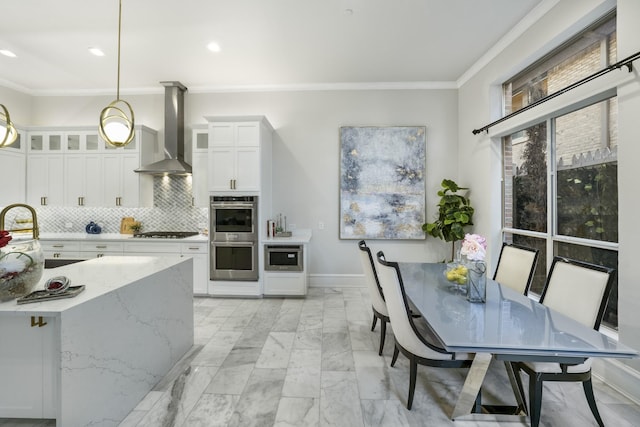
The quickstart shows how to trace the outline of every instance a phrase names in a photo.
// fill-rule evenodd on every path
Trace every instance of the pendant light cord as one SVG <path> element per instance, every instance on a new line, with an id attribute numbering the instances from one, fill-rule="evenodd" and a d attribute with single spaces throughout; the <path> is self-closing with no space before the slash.
<path id="1" fill-rule="evenodd" d="M 118 28 L 118 32 L 117 55 L 118 58 L 117 63 L 117 93 L 116 100 L 120 100 L 119 96 L 120 74 L 120 50 L 121 42 L 120 44 L 121 34 L 121 20 L 122 0 L 119 0 L 119 11 Z"/>

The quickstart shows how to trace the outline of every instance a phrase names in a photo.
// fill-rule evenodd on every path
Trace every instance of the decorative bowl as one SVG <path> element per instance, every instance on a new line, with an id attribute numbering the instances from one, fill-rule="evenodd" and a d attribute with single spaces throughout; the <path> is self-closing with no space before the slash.
<path id="1" fill-rule="evenodd" d="M 0 249 L 0 301 L 6 301 L 11 299 L 18 298 L 31 293 L 41 278 L 44 270 L 44 255 L 37 239 L 23 240 L 19 240 L 13 239 L 5 246 Z"/>

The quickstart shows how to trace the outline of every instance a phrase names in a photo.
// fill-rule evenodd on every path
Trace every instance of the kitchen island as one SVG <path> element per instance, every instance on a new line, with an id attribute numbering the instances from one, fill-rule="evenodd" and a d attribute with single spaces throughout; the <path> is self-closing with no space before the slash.
<path id="1" fill-rule="evenodd" d="M 193 345 L 193 308 L 192 295 L 193 267 L 191 258 L 130 256 L 105 257 L 47 270 L 36 289 L 41 291 L 47 278 L 64 275 L 71 280 L 71 286 L 84 285 L 86 290 L 73 298 L 18 305 L 15 299 L 0 304 L 0 418 L 37 418 L 56 419 L 56 426 L 83 426 L 88 425 L 117 426 L 150 390 Z"/>

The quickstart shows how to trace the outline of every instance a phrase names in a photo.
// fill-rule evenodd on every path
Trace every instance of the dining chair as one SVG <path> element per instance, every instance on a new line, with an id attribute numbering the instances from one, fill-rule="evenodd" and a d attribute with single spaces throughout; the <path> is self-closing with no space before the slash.
<path id="1" fill-rule="evenodd" d="M 532 281 L 539 254 L 539 250 L 509 243 L 503 243 L 493 279 L 502 285 L 506 286 L 522 294 L 527 295 L 530 285 Z"/>
<path id="2" fill-rule="evenodd" d="M 598 329 L 602 319 L 615 274 L 615 269 L 561 257 L 554 257 L 540 300 L 542 304 L 591 328 Z M 591 411 L 599 426 L 604 426 L 595 402 L 591 378 L 591 359 L 586 359 L 583 363 L 571 364 L 548 362 L 513 362 L 517 380 L 521 388 L 520 371 L 526 372 L 529 377 L 529 399 L 531 427 L 539 426 L 543 385 L 544 381 L 566 382 L 575 381 L 582 382 L 585 395 Z"/>
<path id="3" fill-rule="evenodd" d="M 379 281 L 372 254 L 370 249 L 364 240 L 360 240 L 358 244 L 360 251 L 360 258 L 364 274 L 372 305 L 373 315 L 373 319 L 371 331 L 375 329 L 378 319 L 380 319 L 381 325 L 381 332 L 379 350 L 379 355 L 382 355 L 386 334 L 386 326 L 389 321 L 389 316 L 381 287 Z"/>
<path id="4" fill-rule="evenodd" d="M 473 360 L 473 354 L 448 352 L 436 343 L 429 342 L 418 330 L 414 321 L 404 287 L 399 267 L 397 262 L 386 261 L 383 252 L 379 251 L 376 258 L 378 277 L 384 293 L 391 325 L 394 333 L 395 345 L 391 366 L 394 366 L 400 351 L 408 358 L 410 363 L 410 379 L 407 409 L 411 409 L 414 396 L 418 364 L 434 367 L 451 368 L 465 368 L 470 367 Z"/>

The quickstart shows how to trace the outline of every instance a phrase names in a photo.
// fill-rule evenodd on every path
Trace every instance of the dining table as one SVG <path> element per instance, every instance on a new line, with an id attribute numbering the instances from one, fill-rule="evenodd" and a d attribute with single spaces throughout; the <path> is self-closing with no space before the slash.
<path id="1" fill-rule="evenodd" d="M 510 416 L 527 417 L 527 412 L 523 391 L 517 385 L 511 362 L 534 362 L 581 363 L 590 357 L 613 358 L 638 358 L 638 351 L 622 344 L 617 340 L 551 309 L 529 297 L 487 278 L 485 302 L 477 303 L 468 301 L 462 287 L 447 280 L 445 274 L 447 267 L 446 263 L 419 263 L 399 262 L 399 267 L 406 295 L 425 320 L 430 339 L 438 340 L 436 344 L 453 353 L 476 353 L 451 416 L 451 420 L 477 418 L 479 414 L 477 398 L 492 359 L 503 361 L 517 402 L 516 409 Z M 487 414 L 486 409 L 483 413 L 499 421 L 505 418 L 506 413 Z"/>

